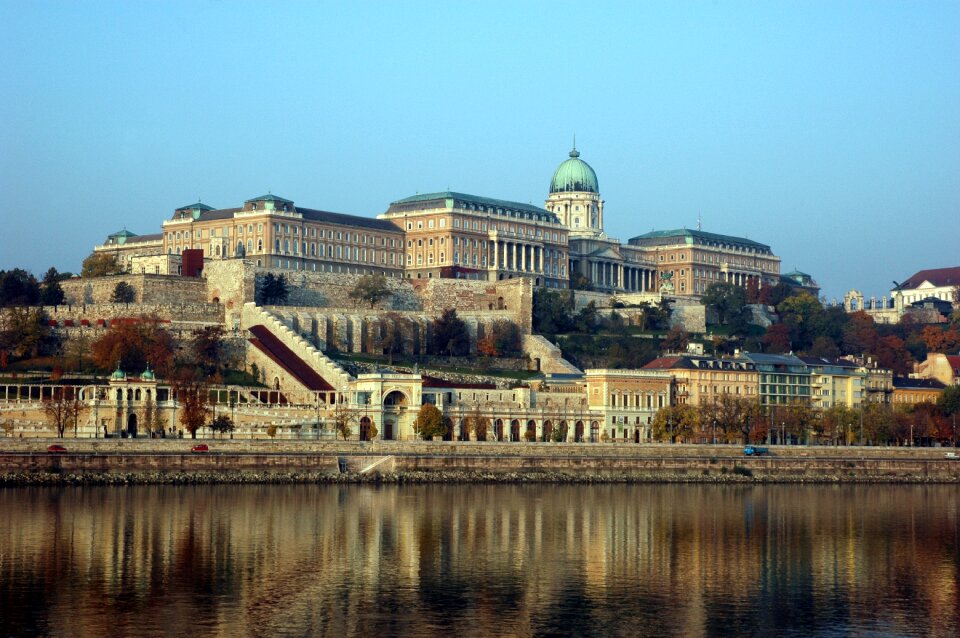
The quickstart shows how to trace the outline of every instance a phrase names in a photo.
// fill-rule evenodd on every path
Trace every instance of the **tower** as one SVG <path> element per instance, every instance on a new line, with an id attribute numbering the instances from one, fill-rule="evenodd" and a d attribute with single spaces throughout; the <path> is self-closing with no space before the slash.
<path id="1" fill-rule="evenodd" d="M 569 152 L 569 158 L 560 164 L 553 176 L 545 208 L 558 216 L 562 224 L 568 228 L 573 235 L 584 236 L 600 236 L 603 232 L 603 201 L 600 197 L 596 173 L 587 163 L 579 158 L 580 154 L 575 147 Z"/>

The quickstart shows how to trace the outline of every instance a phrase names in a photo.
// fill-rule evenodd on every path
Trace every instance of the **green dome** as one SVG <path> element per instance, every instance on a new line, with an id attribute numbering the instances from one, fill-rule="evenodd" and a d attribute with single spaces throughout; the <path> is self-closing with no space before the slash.
<path id="1" fill-rule="evenodd" d="M 574 147 L 569 154 L 571 158 L 561 163 L 555 172 L 550 187 L 550 193 L 563 192 L 586 192 L 599 193 L 597 176 L 593 169 L 584 161 L 579 158 L 579 153 Z"/>
<path id="2" fill-rule="evenodd" d="M 155 380 L 155 376 L 153 372 L 150 368 L 148 363 L 146 370 L 141 374 L 141 380 L 147 380 L 151 381 Z"/>
<path id="3" fill-rule="evenodd" d="M 126 380 L 127 376 L 120 368 L 119 363 L 117 368 L 111 375 L 111 379 L 116 380 Z"/>

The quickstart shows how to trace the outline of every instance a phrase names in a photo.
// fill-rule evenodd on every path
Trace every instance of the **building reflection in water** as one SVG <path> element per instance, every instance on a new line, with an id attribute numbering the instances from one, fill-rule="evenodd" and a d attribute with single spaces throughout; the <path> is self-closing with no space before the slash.
<path id="1" fill-rule="evenodd" d="M 958 542 L 958 490 L 949 486 L 738 487 L 665 485 L 619 486 L 226 486 L 8 489 L 0 491 L 0 635 L 58 634 L 80 636 L 127 635 L 434 635 L 456 630 L 458 636 L 531 635 L 806 635 L 859 632 L 880 635 L 957 635 L 960 631 L 960 546 Z"/>

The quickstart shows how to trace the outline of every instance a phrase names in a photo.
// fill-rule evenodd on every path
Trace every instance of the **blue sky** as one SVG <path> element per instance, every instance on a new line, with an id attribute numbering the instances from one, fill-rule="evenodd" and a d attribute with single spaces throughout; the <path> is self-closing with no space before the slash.
<path id="1" fill-rule="evenodd" d="M 270 190 L 307 207 L 372 216 L 408 194 L 448 189 L 542 205 L 553 170 L 567 156 L 575 132 L 579 151 L 598 173 L 608 234 L 623 240 L 652 229 L 695 227 L 700 214 L 704 230 L 745 236 L 772 245 L 785 273 L 796 268 L 813 274 L 831 298 L 853 287 L 878 296 L 919 269 L 960 265 L 960 2 L 663 2 L 638 3 L 536 2 L 31 2 L 0 0 L 0 91 L 0 193 L 3 199 L 0 268 L 76 270 L 94 245 L 122 226 L 138 233 L 156 232 L 174 208 L 197 200 L 224 208 Z"/>

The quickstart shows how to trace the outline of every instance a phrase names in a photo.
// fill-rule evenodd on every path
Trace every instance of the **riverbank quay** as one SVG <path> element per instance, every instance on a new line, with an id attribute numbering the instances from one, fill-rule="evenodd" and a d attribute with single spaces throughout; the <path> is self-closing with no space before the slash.
<path id="1" fill-rule="evenodd" d="M 946 458 L 944 448 L 770 446 L 768 456 L 744 457 L 742 445 L 654 444 L 650 445 L 457 442 L 379 442 L 192 440 L 142 440 L 114 439 L 88 440 L 20 439 L 0 441 L 0 485 L 259 483 L 596 483 L 625 482 L 648 483 L 960 483 L 960 460 Z M 53 443 L 67 446 L 67 452 L 51 453 L 46 450 Z M 191 452 L 192 445 L 206 443 L 208 452 Z"/>

